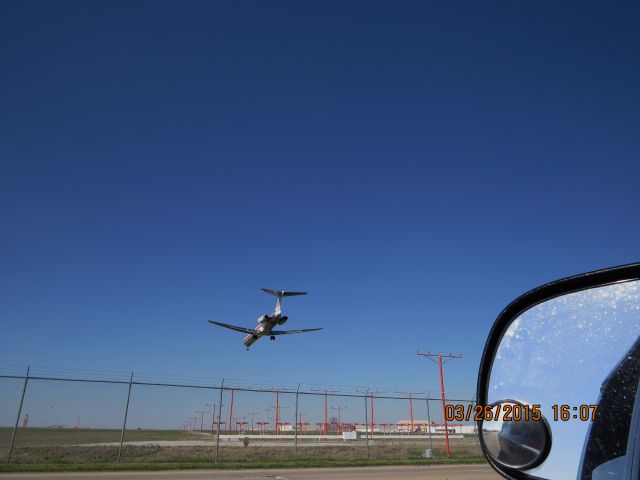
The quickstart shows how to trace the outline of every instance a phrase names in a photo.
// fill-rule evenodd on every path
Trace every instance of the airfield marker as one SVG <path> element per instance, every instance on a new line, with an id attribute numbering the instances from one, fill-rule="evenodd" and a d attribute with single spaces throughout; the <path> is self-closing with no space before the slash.
<path id="1" fill-rule="evenodd" d="M 266 432 L 266 426 L 270 423 L 265 421 L 265 422 L 260 421 L 256 423 L 259 427 L 259 430 L 261 434 L 265 434 Z"/>

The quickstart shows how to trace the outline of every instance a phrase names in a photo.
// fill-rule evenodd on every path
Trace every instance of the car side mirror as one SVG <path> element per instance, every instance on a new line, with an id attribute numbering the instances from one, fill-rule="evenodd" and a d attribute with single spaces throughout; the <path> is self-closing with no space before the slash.
<path id="1" fill-rule="evenodd" d="M 483 452 L 491 465 L 509 479 L 574 479 L 625 478 L 622 473 L 632 457 L 640 453 L 640 407 L 636 401 L 640 370 L 640 263 L 571 277 L 534 289 L 515 300 L 497 318 L 485 346 L 478 379 L 477 402 L 484 407 L 484 419 L 477 424 Z"/>

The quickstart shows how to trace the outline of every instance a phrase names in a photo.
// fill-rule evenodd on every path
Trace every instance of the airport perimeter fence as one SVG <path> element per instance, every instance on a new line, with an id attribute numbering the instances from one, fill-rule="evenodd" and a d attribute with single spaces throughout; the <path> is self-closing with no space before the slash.
<path id="1" fill-rule="evenodd" d="M 282 387 L 258 387 L 222 380 L 209 385 L 183 377 L 113 374 L 45 369 L 32 369 L 21 373 L 0 371 L 0 453 L 7 463 L 144 463 L 167 462 L 262 462 L 334 460 L 404 460 L 445 457 L 475 457 L 481 455 L 475 425 L 471 422 L 444 422 L 441 392 L 384 391 L 367 389 L 347 390 L 299 385 Z M 446 404 L 475 405 L 473 400 L 448 394 Z"/>

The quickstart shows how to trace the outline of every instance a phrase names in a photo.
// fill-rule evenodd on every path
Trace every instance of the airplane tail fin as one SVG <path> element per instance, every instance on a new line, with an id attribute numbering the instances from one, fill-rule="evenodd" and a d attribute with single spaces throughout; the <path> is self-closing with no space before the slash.
<path id="1" fill-rule="evenodd" d="M 300 292 L 280 291 L 272 290 L 264 288 L 261 288 L 261 291 L 268 293 L 279 298 L 290 296 L 302 295 L 306 295 L 308 293 L 306 292 Z"/>

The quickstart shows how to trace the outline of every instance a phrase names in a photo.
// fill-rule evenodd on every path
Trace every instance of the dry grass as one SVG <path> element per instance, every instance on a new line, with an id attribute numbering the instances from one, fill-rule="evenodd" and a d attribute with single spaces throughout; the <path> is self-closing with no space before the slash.
<path id="1" fill-rule="evenodd" d="M 73 445 L 116 442 L 120 442 L 121 431 L 116 429 L 78 429 L 31 428 L 25 429 L 20 428 L 16 436 L 16 445 L 26 446 Z M 197 434 L 180 430 L 126 430 L 125 435 L 125 441 L 147 441 L 170 440 L 188 440 L 198 439 L 202 438 Z M 0 431 L 0 447 L 9 446 L 12 428 L 2 427 Z"/>
<path id="2" fill-rule="evenodd" d="M 117 457 L 118 447 L 105 446 L 99 447 L 78 446 L 74 447 L 32 446 L 30 447 L 18 447 L 14 450 L 13 461 L 19 463 L 102 463 L 115 461 Z M 128 446 L 123 447 L 123 461 L 135 463 L 180 462 L 204 462 L 213 460 L 215 453 L 215 447 L 198 447 Z M 247 448 L 221 448 L 219 456 L 220 461 L 231 462 L 288 461 L 293 459 L 293 447 L 251 446 Z M 339 447 L 332 446 L 299 448 L 297 458 L 301 460 L 354 460 L 367 458 L 367 449 L 365 445 Z M 398 460 L 419 459 L 425 448 L 416 446 L 384 446 L 376 445 L 368 448 L 371 460 Z M 435 456 L 444 456 L 444 451 L 435 448 Z M 0 455 L 6 455 L 6 451 L 0 451 Z"/>
<path id="3" fill-rule="evenodd" d="M 90 446 L 91 443 L 119 442 L 120 432 L 116 430 L 92 430 L 34 429 L 19 432 L 14 449 L 13 462 L 25 464 L 87 464 L 116 462 L 119 446 Z M 209 462 L 214 459 L 215 447 L 211 444 L 199 446 L 176 446 L 130 445 L 124 444 L 122 461 L 128 463 L 192 463 Z M 225 462 L 273 462 L 292 461 L 294 452 L 293 442 L 289 445 L 271 445 L 267 441 L 245 447 L 223 442 L 219 451 L 219 460 Z M 367 448 L 364 440 L 339 445 L 300 445 L 297 451 L 297 459 L 303 461 L 351 461 L 367 459 Z M 375 439 L 369 449 L 369 459 L 374 460 L 419 460 L 423 452 L 432 445 L 428 441 L 394 440 Z M 202 439 L 201 435 L 180 431 L 126 431 L 125 441 L 191 440 Z M 463 439 L 451 440 L 452 455 L 459 458 L 474 457 L 479 455 L 475 436 L 467 436 Z M 10 429 L 0 429 L 0 458 L 5 458 L 9 448 Z M 433 441 L 433 455 L 441 458 L 445 456 L 443 441 Z"/>

